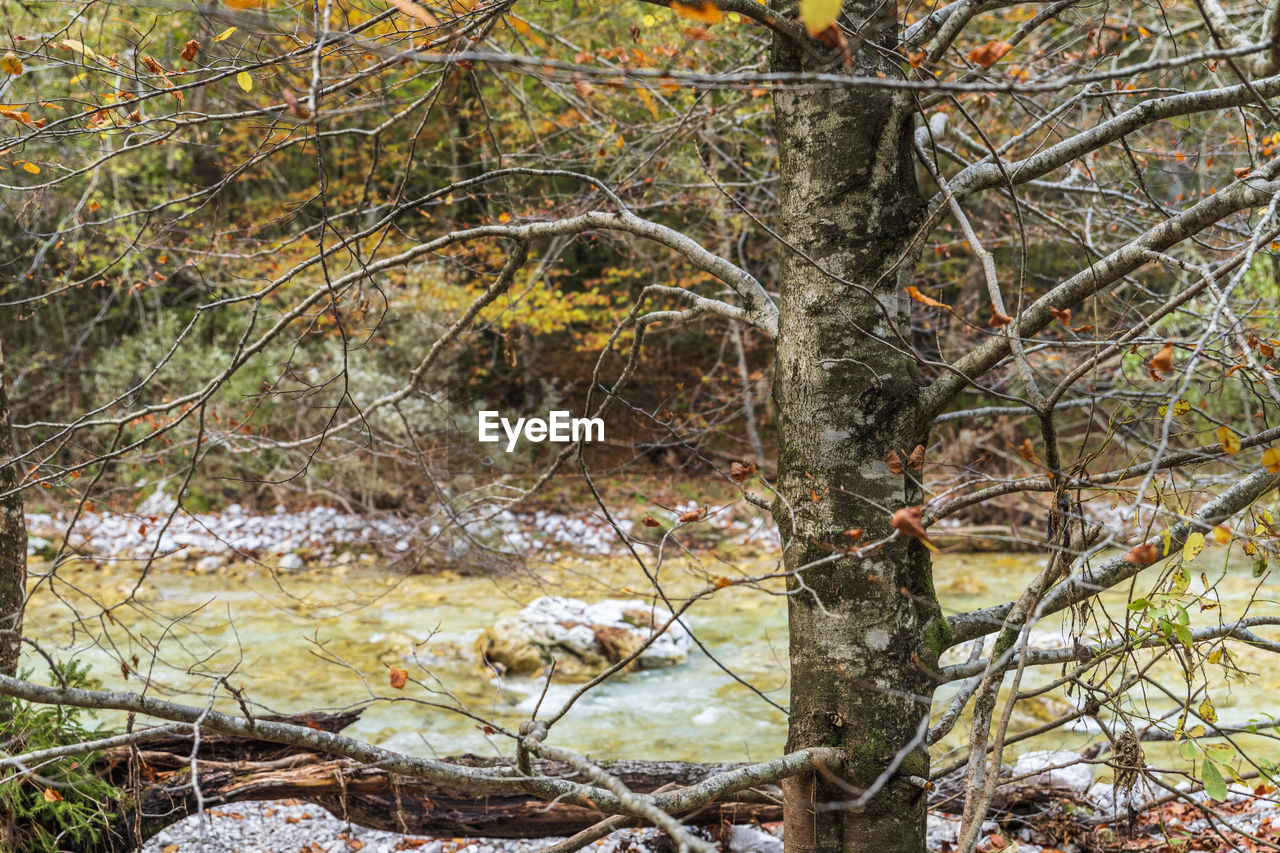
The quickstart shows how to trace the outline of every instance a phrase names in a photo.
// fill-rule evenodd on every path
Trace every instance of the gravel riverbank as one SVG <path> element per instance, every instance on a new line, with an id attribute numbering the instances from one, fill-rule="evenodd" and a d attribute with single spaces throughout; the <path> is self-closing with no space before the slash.
<path id="1" fill-rule="evenodd" d="M 143 848 L 142 853 L 356 853 L 394 853 L 399 850 L 426 853 L 534 853 L 561 839 L 512 840 L 508 839 L 435 839 L 374 830 L 351 825 L 320 807 L 295 801 L 245 802 L 209 809 L 203 822 L 195 815 L 155 835 Z M 658 831 L 651 829 L 619 830 L 590 848 L 597 853 L 637 853 L 658 850 Z M 729 848 L 734 853 L 782 853 L 782 843 L 776 836 L 758 827 L 733 827 Z"/>

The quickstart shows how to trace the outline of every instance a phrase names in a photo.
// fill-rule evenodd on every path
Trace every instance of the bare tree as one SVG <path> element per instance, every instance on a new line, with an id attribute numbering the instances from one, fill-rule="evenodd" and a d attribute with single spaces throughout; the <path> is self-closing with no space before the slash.
<path id="1" fill-rule="evenodd" d="M 17 676 L 21 644 L 22 617 L 25 595 L 27 547 L 27 535 L 18 467 L 11 463 L 0 467 L 0 486 L 5 496 L 0 504 L 0 619 L 4 620 L 0 628 L 0 675 Z M 11 414 L 5 382 L 4 351 L 0 343 L 0 459 L 12 460 L 17 457 L 13 436 Z"/>

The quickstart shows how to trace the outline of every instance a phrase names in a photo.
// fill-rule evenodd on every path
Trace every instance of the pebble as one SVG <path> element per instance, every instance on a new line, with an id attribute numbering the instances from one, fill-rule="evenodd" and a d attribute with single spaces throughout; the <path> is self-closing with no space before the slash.
<path id="1" fill-rule="evenodd" d="M 396 853 L 409 850 L 424 853 L 534 853 L 561 839 L 555 838 L 531 839 L 435 839 L 363 828 L 344 821 L 319 806 L 291 801 L 278 802 L 248 801 L 208 809 L 202 817 L 192 816 L 167 828 L 147 841 L 140 853 L 356 853 Z M 782 842 L 775 834 L 756 826 L 732 826 L 726 844 L 731 853 L 782 853 Z M 600 853 L 632 853 L 655 850 L 659 832 L 653 829 L 631 829 L 617 831 L 589 848 Z"/>

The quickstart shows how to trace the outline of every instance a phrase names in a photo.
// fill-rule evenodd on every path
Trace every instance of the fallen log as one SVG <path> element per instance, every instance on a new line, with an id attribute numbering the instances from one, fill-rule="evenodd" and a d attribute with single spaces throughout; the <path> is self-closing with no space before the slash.
<path id="1" fill-rule="evenodd" d="M 102 850 L 130 851 L 147 839 L 198 810 L 251 800 L 299 800 L 321 806 L 339 817 L 365 827 L 407 834 L 441 837 L 535 838 L 575 834 L 608 816 L 590 808 L 562 803 L 549 803 L 522 790 L 516 781 L 505 780 L 484 794 L 443 787 L 437 783 L 388 772 L 382 769 L 271 742 L 209 734 L 202 735 L 192 771 L 193 738 L 171 734 L 138 745 L 107 750 L 99 758 L 100 773 L 129 794 L 129 805 L 121 811 Z M 737 765 L 649 761 L 608 761 L 599 763 L 634 792 L 649 793 L 667 785 L 690 785 Z M 680 817 L 693 826 L 781 820 L 781 793 L 775 786 L 765 786 Z M 338 715 L 311 714 L 300 717 L 270 719 L 331 731 L 339 731 L 359 718 L 359 711 Z M 536 774 L 587 783 L 572 767 L 539 760 L 533 763 Z M 451 764 L 510 769 L 514 762 L 505 759 L 466 755 L 447 759 Z"/>
<path id="2" fill-rule="evenodd" d="M 443 788 L 432 782 L 405 777 L 346 760 L 301 753 L 267 761 L 197 761 L 197 785 L 193 786 L 189 756 L 143 749 L 133 757 L 141 762 L 143 776 L 149 780 L 136 798 L 137 806 L 131 826 L 143 840 L 197 810 L 197 786 L 205 807 L 220 806 L 240 801 L 294 799 L 322 806 L 337 816 L 365 827 L 409 834 L 444 837 L 534 838 L 573 834 L 607 817 L 592 809 L 561 803 L 549 803 L 523 792 L 517 785 L 482 795 Z M 636 792 L 650 792 L 664 783 L 691 784 L 722 770 L 725 766 L 646 762 L 608 762 L 606 768 Z M 761 791 L 754 802 L 722 802 L 684 819 L 692 824 L 741 823 L 781 819 L 781 805 L 766 801 L 778 792 Z M 537 769 L 550 775 L 575 778 L 568 768 L 545 765 Z M 489 761 L 463 755 L 452 762 L 488 765 Z"/>
<path id="3" fill-rule="evenodd" d="M 202 808 L 219 808 L 242 801 L 296 800 L 321 806 L 337 816 L 360 826 L 405 834 L 440 837 L 538 838 L 573 835 L 608 816 L 591 808 L 559 802 L 549 803 L 528 793 L 508 777 L 483 794 L 389 772 L 380 768 L 271 742 L 209 734 L 201 736 L 193 770 L 191 736 L 169 734 L 142 744 L 105 751 L 98 760 L 101 773 L 130 796 L 101 850 L 113 852 L 137 849 L 144 840 Z M 599 764 L 634 792 L 651 793 L 664 786 L 689 786 L 739 765 L 649 761 L 604 761 Z M 781 791 L 774 785 L 754 788 L 680 818 L 691 825 L 739 824 L 782 820 Z M 1000 811 L 1062 796 L 1040 784 L 1001 787 Z M 336 732 L 356 721 L 359 711 L 336 715 L 315 714 L 272 719 Z M 941 779 L 930 796 L 933 809 L 945 812 L 959 811 L 962 777 Z M 537 759 L 533 770 L 543 776 L 587 783 L 573 768 Z M 510 770 L 514 762 L 506 759 L 465 755 L 446 760 L 462 766 Z"/>

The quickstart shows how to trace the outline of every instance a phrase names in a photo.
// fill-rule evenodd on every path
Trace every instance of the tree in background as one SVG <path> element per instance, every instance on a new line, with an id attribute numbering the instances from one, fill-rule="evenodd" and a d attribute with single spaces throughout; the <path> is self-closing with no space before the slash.
<path id="1" fill-rule="evenodd" d="M 624 408 L 665 335 L 682 335 L 674 360 L 713 339 L 738 347 L 733 373 L 750 393 L 754 355 L 771 351 L 773 460 L 751 459 L 765 440 L 747 441 L 735 466 L 708 460 L 777 522 L 784 548 L 775 573 L 709 578 L 704 592 L 677 600 L 655 591 L 672 622 L 728 586 L 785 577 L 790 629 L 789 735 L 784 758 L 660 794 L 638 795 L 569 750 L 549 745 L 546 720 L 511 731 L 526 792 L 658 823 L 686 849 L 701 845 L 669 817 L 769 781 L 783 784 L 789 850 L 923 851 L 929 780 L 964 768 L 962 851 L 974 850 L 1000 777 L 1009 721 L 1028 668 L 1058 665 L 1078 707 L 1053 726 L 1089 716 L 1114 744 L 1163 735 L 1192 742 L 1221 735 L 1207 683 L 1236 644 L 1278 650 L 1252 630 L 1280 617 L 1224 612 L 1192 566 L 1209 540 L 1241 550 L 1266 574 L 1275 523 L 1262 501 L 1280 482 L 1274 352 L 1276 282 L 1267 258 L 1279 236 L 1280 136 L 1271 100 L 1280 92 L 1280 16 L 1273 7 L 1170 4 L 1161 9 L 962 0 L 942 5 L 731 0 L 598 7 L 344 2 L 228 7 L 164 14 L 139 6 L 37 4 L 14 20 L 4 65 L 7 228 L 20 251 L 5 261 L 11 336 L 35 362 L 46 312 L 80 339 L 76 360 L 141 327 L 161 343 L 124 383 L 88 375 L 57 409 L 21 424 L 23 489 L 73 484 L 77 507 L 126 481 L 111 469 L 144 459 L 177 462 L 183 499 L 205 460 L 236 459 L 260 480 L 289 481 L 353 446 L 361 461 L 419 462 L 438 505 L 450 507 L 478 481 L 437 479 L 422 406 L 541 358 L 544 395 L 554 394 L 552 365 L 581 358 L 581 412 L 610 418 Z M 1009 499 L 1044 531 L 1044 568 L 1015 601 L 967 613 L 946 607 L 933 587 L 930 526 Z M 218 732 L 307 746 L 451 786 L 483 788 L 484 772 L 395 755 L 346 737 L 128 694 L 41 686 L 6 676 L 0 690 L 25 700 L 121 709 Z M 1200 784 L 1217 797 L 1227 775 L 1271 774 L 1262 759 L 1192 748 Z M 1150 655 L 1178 661 L 1186 684 L 1163 684 L 1182 712 L 1162 720 L 1141 709 Z M 591 449 L 570 444 L 519 488 L 481 494 L 483 507 L 513 507 Z M 965 713 L 971 722 L 964 754 L 931 769 L 930 751 Z M 1032 648 L 1033 629 L 1068 613 L 1069 649 Z M 370 352 L 400 373 L 374 395 L 358 371 Z M 578 784 L 535 774 L 531 755 L 569 763 L 590 781 Z M 668 544 L 620 529 L 619 549 Z M 1024 436 L 996 419 L 1028 414 L 1037 430 Z M 692 510 L 673 529 L 677 537 L 707 517 Z M 693 416 L 676 427 L 713 432 Z M 970 643 L 967 661 L 943 656 Z M 1119 610 L 1101 594 L 1125 591 Z"/>

